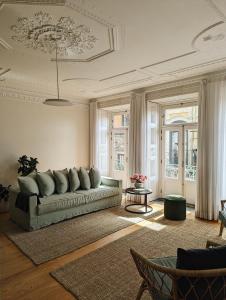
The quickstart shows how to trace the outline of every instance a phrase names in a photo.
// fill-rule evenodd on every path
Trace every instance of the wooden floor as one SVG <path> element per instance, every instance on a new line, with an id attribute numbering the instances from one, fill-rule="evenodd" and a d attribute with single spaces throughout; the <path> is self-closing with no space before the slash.
<path id="1" fill-rule="evenodd" d="M 132 225 L 97 241 L 73 252 L 37 266 L 32 263 L 30 259 L 25 256 L 4 234 L 0 232 L 0 287 L 1 291 L 0 296 L 0 300 L 19 300 L 23 299 L 28 300 L 59 300 L 65 300 L 76 299 L 68 292 L 55 280 L 48 273 L 66 264 L 111 242 L 129 234 L 137 230 L 142 226 L 146 225 L 148 221 L 143 221 L 138 224 Z M 9 216 L 8 214 L 0 214 L 0 226 L 3 228 Z M 155 203 L 154 206 L 158 209 L 162 208 L 162 203 Z"/>

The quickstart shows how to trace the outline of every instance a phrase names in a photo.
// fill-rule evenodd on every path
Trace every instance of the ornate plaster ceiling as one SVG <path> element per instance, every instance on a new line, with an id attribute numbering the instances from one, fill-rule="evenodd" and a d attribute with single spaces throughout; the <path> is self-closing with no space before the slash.
<path id="1" fill-rule="evenodd" d="M 201 74 L 226 68 L 226 0 L 171 0 L 167 1 L 145 0 L 43 0 L 0 0 L 0 71 L 12 69 L 0 78 L 6 80 L 0 82 L 0 89 L 16 89 L 34 93 L 55 93 L 55 71 L 53 62 L 54 58 L 55 38 L 57 38 L 60 56 L 60 70 L 61 88 L 63 95 L 86 102 L 86 99 L 124 92 L 151 85 Z"/>
<path id="2" fill-rule="evenodd" d="M 26 47 L 35 50 L 41 50 L 42 52 L 52 54 L 57 49 L 59 56 L 66 57 L 83 54 L 94 48 L 97 38 L 91 33 L 91 29 L 87 26 L 82 24 L 77 25 L 72 17 L 61 17 L 54 22 L 54 17 L 47 13 L 42 11 L 38 11 L 32 17 L 19 17 L 16 24 L 11 26 L 12 33 L 14 34 L 10 37 L 15 41 L 22 43 Z"/>

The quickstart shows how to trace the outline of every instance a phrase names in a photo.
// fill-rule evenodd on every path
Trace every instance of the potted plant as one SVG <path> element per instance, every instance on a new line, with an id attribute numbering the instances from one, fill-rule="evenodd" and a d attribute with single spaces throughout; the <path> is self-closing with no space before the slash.
<path id="1" fill-rule="evenodd" d="M 24 155 L 20 157 L 18 161 L 20 165 L 18 169 L 18 174 L 21 174 L 22 176 L 26 176 L 33 172 L 33 171 L 37 171 L 37 164 L 39 163 L 37 159 L 32 157 L 29 158 L 25 155 Z"/>
<path id="2" fill-rule="evenodd" d="M 0 212 L 7 212 L 8 210 L 9 204 L 8 199 L 9 195 L 9 191 L 10 185 L 8 187 L 4 187 L 1 183 L 0 185 Z"/>
<path id="3" fill-rule="evenodd" d="M 144 187 L 144 183 L 147 179 L 147 176 L 140 174 L 136 173 L 130 177 L 131 182 L 134 183 L 135 188 L 142 188 Z"/>

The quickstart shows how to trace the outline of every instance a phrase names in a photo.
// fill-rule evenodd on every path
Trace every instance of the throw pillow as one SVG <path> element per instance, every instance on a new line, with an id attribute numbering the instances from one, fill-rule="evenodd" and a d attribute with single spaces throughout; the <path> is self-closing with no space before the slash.
<path id="1" fill-rule="evenodd" d="M 92 189 L 93 188 L 98 188 L 100 186 L 101 182 L 101 176 L 99 170 L 96 168 L 91 168 L 89 172 L 89 175 Z"/>
<path id="2" fill-rule="evenodd" d="M 41 196 L 49 196 L 53 194 L 55 190 L 55 184 L 53 176 L 50 170 L 46 171 L 48 172 L 37 173 L 37 176 L 36 176 L 39 189 Z"/>
<path id="3" fill-rule="evenodd" d="M 18 177 L 18 182 L 20 189 L 21 192 L 27 194 L 35 194 L 39 195 L 39 189 L 37 183 L 35 179 L 36 178 L 36 174 L 32 173 L 27 176 L 22 176 Z"/>
<path id="4" fill-rule="evenodd" d="M 222 268 L 226 268 L 225 254 L 226 256 L 226 246 L 222 246 L 220 247 L 204 249 L 196 249 L 186 250 L 179 248 L 177 251 L 177 263 L 176 265 L 178 269 L 197 270 L 201 270 Z M 223 299 L 225 294 L 224 282 L 225 280 L 221 277 L 214 280 L 214 284 L 210 286 L 208 280 L 200 278 L 197 282 L 197 278 L 191 277 L 190 276 L 189 281 L 187 277 L 180 277 L 177 281 L 179 288 L 179 293 L 178 295 L 180 299 L 194 299 L 198 295 L 205 295 L 205 299 Z M 193 286 L 192 291 L 191 286 Z"/>
<path id="5" fill-rule="evenodd" d="M 222 268 L 226 268 L 226 259 L 225 261 L 226 253 L 226 246 L 221 246 L 219 247 L 203 249 L 194 249 L 186 250 L 179 248 L 177 250 L 177 265 L 176 265 L 178 269 L 202 270 L 209 269 Z"/>
<path id="6" fill-rule="evenodd" d="M 75 168 L 71 169 L 69 171 L 69 178 L 70 190 L 71 192 L 75 192 L 80 186 L 80 182 L 77 169 Z"/>
<path id="7" fill-rule="evenodd" d="M 69 188 L 68 175 L 68 170 L 66 169 L 61 170 L 53 171 L 53 173 L 56 185 L 56 190 L 57 194 L 62 194 L 67 192 Z"/>
<path id="8" fill-rule="evenodd" d="M 91 187 L 91 185 L 89 175 L 86 169 L 84 168 L 80 168 L 79 172 L 78 173 L 81 186 L 81 188 L 85 190 L 89 190 Z"/>

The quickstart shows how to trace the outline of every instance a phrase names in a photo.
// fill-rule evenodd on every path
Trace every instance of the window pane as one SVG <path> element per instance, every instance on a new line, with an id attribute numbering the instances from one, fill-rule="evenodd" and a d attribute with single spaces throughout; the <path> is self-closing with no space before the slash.
<path id="1" fill-rule="evenodd" d="M 178 149 L 179 137 L 179 132 L 177 131 L 168 131 L 168 129 L 165 133 L 165 176 L 171 178 L 177 179 L 178 177 L 179 165 L 178 167 L 179 153 Z"/>
<path id="2" fill-rule="evenodd" d="M 185 179 L 188 180 L 194 181 L 196 180 L 197 170 L 197 152 L 198 134 L 197 129 L 189 129 L 185 130 Z"/>
<path id="3" fill-rule="evenodd" d="M 114 170 L 120 171 L 124 171 L 125 165 L 125 140 L 124 133 L 114 133 L 113 136 L 113 144 L 114 158 L 114 162 L 113 167 L 114 165 Z"/>
<path id="4" fill-rule="evenodd" d="M 197 123 L 198 121 L 198 106 L 191 106 L 189 107 L 184 107 L 174 108 L 170 108 L 165 110 L 165 124 L 176 124 L 193 123 Z"/>
<path id="5" fill-rule="evenodd" d="M 129 115 L 127 113 L 123 113 L 125 114 L 119 113 L 121 114 L 117 114 L 113 115 L 113 128 L 124 128 L 128 127 L 129 121 Z"/>

